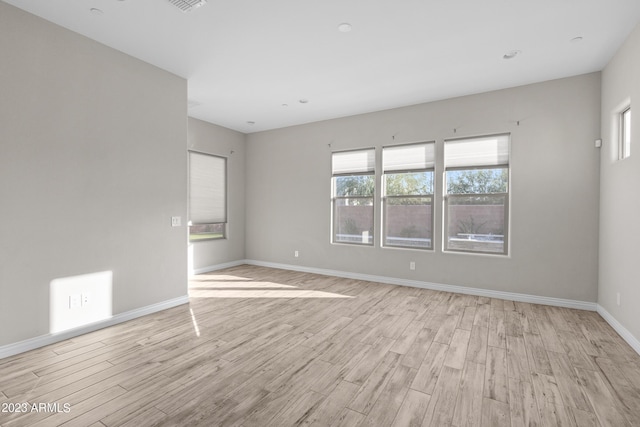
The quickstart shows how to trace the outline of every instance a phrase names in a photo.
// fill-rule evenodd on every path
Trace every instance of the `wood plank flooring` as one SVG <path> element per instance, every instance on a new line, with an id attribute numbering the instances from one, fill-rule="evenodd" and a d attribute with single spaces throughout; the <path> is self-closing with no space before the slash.
<path id="1" fill-rule="evenodd" d="M 0 413 L 1 427 L 28 426 L 236 426 L 240 427 L 291 426 L 579 426 L 640 426 L 640 358 L 597 313 L 250 266 L 241 266 L 195 277 L 190 284 L 190 303 L 0 361 L 0 404 L 59 404 L 28 413 Z"/>

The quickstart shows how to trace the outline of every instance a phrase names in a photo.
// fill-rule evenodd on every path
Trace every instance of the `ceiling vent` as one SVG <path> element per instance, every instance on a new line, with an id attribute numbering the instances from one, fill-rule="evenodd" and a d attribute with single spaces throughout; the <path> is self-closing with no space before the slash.
<path id="1" fill-rule="evenodd" d="M 205 4 L 208 0 L 167 0 L 172 4 L 184 12 L 189 12 L 193 9 L 199 8 Z"/>

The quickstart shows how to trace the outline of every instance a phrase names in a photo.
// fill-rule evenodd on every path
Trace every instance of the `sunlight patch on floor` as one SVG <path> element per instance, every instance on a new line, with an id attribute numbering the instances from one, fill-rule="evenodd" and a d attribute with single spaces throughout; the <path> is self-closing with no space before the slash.
<path id="1" fill-rule="evenodd" d="M 198 325 L 193 309 L 189 308 L 193 325 L 196 336 L 200 337 L 200 331 Z"/>
<path id="2" fill-rule="evenodd" d="M 255 298 L 334 298 L 342 299 L 355 297 L 321 290 L 305 289 L 304 284 L 292 285 L 269 281 L 262 281 L 254 280 L 248 277 L 229 275 L 204 274 L 191 277 L 189 283 L 189 296 L 195 298 L 236 298 L 240 299 Z"/>
<path id="3" fill-rule="evenodd" d="M 202 290 L 207 289 L 236 289 L 240 290 L 245 289 L 299 289 L 295 286 L 269 282 L 235 282 L 231 283 L 227 282 L 220 283 L 216 282 L 206 283 L 193 283 L 192 281 L 189 288 Z"/>
<path id="4" fill-rule="evenodd" d="M 189 296 L 196 298 L 353 298 L 353 297 L 330 292 L 311 290 L 278 290 L 270 289 L 266 290 L 256 289 L 197 289 L 190 289 Z"/>

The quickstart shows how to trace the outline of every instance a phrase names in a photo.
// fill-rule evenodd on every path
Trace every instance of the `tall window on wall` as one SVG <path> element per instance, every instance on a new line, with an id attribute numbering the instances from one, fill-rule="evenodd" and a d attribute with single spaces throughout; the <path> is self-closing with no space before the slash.
<path id="1" fill-rule="evenodd" d="M 626 158 L 630 156 L 631 144 L 631 107 L 628 107 L 620 113 L 619 123 L 620 129 L 619 133 L 620 137 L 619 146 L 619 158 L 622 159 Z"/>
<path id="2" fill-rule="evenodd" d="M 212 239 L 221 239 L 226 237 L 227 210 L 226 201 L 226 158 L 190 151 L 189 156 L 189 240 L 194 241 Z"/>
<path id="3" fill-rule="evenodd" d="M 444 227 L 445 239 L 445 250 L 452 251 L 473 252 L 497 254 L 508 254 L 509 191 L 509 134 L 450 140 L 445 141 L 445 195 L 444 199 L 445 207 Z"/>
<path id="4" fill-rule="evenodd" d="M 339 152 L 333 152 L 332 157 L 332 239 L 334 243 L 346 243 L 366 245 L 373 245 L 375 178 L 375 149 L 370 149 Z"/>
<path id="5" fill-rule="evenodd" d="M 390 247 L 425 248 L 432 248 L 434 168 L 434 152 L 435 142 L 383 147 L 383 245 Z"/>

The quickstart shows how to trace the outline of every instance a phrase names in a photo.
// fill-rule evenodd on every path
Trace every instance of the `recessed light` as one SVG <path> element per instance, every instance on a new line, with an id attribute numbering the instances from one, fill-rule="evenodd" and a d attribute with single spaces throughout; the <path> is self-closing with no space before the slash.
<path id="1" fill-rule="evenodd" d="M 97 15 L 103 15 L 104 12 L 100 9 L 96 8 L 91 8 L 90 11 L 92 14 Z"/>
<path id="2" fill-rule="evenodd" d="M 284 103 L 280 105 L 283 107 L 288 107 L 288 104 Z"/>
<path id="3" fill-rule="evenodd" d="M 522 53 L 520 50 L 512 50 L 510 51 L 509 51 L 503 55 L 503 59 L 512 59 Z"/>
<path id="4" fill-rule="evenodd" d="M 582 41 L 583 39 L 583 37 L 582 36 L 578 36 L 573 38 L 569 41 L 573 43 L 578 43 Z"/>
<path id="5" fill-rule="evenodd" d="M 339 31 L 344 33 L 349 32 L 352 30 L 352 25 L 348 23 L 342 23 L 338 25 L 338 29 Z"/>
<path id="6" fill-rule="evenodd" d="M 253 121 L 247 121 L 246 123 L 250 125 L 254 125 L 256 123 Z"/>
<path id="7" fill-rule="evenodd" d="M 304 104 L 308 103 L 309 102 L 308 100 L 303 98 L 304 99 L 300 99 L 299 102 L 299 103 Z"/>

